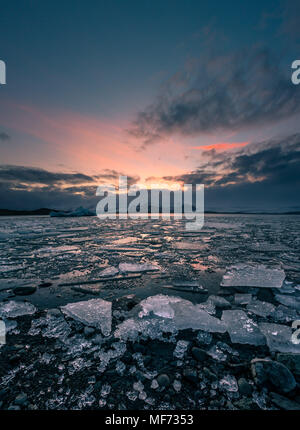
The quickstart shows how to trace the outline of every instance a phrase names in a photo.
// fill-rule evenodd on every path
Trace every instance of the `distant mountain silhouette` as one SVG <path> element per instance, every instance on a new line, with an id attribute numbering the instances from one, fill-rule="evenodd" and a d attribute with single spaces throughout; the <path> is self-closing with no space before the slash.
<path id="1" fill-rule="evenodd" d="M 50 215 L 51 211 L 53 213 L 57 212 L 62 212 L 61 210 L 45 208 L 41 208 L 33 210 L 20 210 L 4 209 L 0 209 L 0 216 L 10 216 L 43 215 Z M 300 215 L 300 211 L 275 212 L 251 211 L 234 211 L 230 212 L 226 211 L 205 211 L 206 214 L 223 214 L 240 215 L 244 214 L 253 215 Z M 159 208 L 156 213 L 161 213 L 161 208 Z M 65 213 L 72 212 L 71 210 L 66 210 Z M 148 211 L 150 215 L 150 208 L 149 206 Z M 171 208 L 171 214 L 174 212 Z M 193 212 L 195 209 L 193 207 Z M 117 211 L 118 214 L 118 208 Z"/>

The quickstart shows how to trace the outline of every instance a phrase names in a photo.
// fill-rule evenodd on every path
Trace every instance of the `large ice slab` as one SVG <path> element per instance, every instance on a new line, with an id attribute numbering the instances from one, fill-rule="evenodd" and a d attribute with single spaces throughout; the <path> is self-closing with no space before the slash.
<path id="1" fill-rule="evenodd" d="M 9 302 L 1 303 L 0 306 L 0 318 L 13 318 L 26 315 L 30 315 L 35 314 L 36 310 L 35 306 L 30 303 L 26 302 L 8 301 Z"/>
<path id="2" fill-rule="evenodd" d="M 259 328 L 266 338 L 268 347 L 269 347 L 270 351 L 274 352 L 276 351 L 284 353 L 293 353 L 300 354 L 300 344 L 296 344 L 292 342 L 292 336 L 293 332 L 291 328 L 287 326 L 280 324 L 264 323 L 260 323 Z"/>
<path id="3" fill-rule="evenodd" d="M 94 327 L 100 329 L 105 336 L 109 335 L 111 331 L 112 310 L 112 306 L 111 302 L 101 299 L 90 299 L 92 300 L 78 302 L 74 303 L 70 303 L 65 306 L 61 307 L 62 312 L 66 315 L 72 318 L 81 322 L 86 325 Z"/>
<path id="4" fill-rule="evenodd" d="M 240 310 L 225 310 L 222 314 L 222 320 L 226 326 L 232 342 L 234 343 L 247 344 L 255 345 L 256 346 L 265 344 L 265 338 L 259 329 L 258 325 L 254 321 L 250 319 L 244 311 Z"/>
<path id="5" fill-rule="evenodd" d="M 202 309 L 201 304 L 195 305 L 191 302 L 178 297 L 159 294 L 160 295 L 151 296 L 140 302 L 138 306 L 132 310 L 132 315 L 136 317 L 131 319 L 130 323 L 125 321 L 122 325 L 122 331 L 127 324 L 128 328 L 131 332 L 144 331 L 149 331 L 149 327 L 157 326 L 158 324 L 162 324 L 162 329 L 172 333 L 178 330 L 190 329 L 201 330 L 208 332 L 225 333 L 226 327 L 224 323 L 219 319 L 212 316 L 204 309 Z M 160 323 L 155 321 L 159 319 Z"/>
<path id="6" fill-rule="evenodd" d="M 282 285 L 285 278 L 285 274 L 284 270 L 277 268 L 267 268 L 266 266 L 262 265 L 237 264 L 228 268 L 222 279 L 221 286 L 226 287 L 248 287 L 271 288 L 280 288 Z"/>
<path id="7" fill-rule="evenodd" d="M 216 332 L 223 333 L 227 330 L 225 326 L 219 319 L 212 316 L 204 309 L 200 303 L 195 305 L 191 302 L 178 297 L 170 296 L 160 294 L 158 295 L 149 297 L 141 302 L 140 305 L 143 310 L 139 315 L 141 317 L 148 315 L 151 310 L 154 315 L 166 318 L 173 318 L 175 325 L 178 330 L 188 329 L 189 328 L 197 330 L 202 330 L 210 332 Z"/>

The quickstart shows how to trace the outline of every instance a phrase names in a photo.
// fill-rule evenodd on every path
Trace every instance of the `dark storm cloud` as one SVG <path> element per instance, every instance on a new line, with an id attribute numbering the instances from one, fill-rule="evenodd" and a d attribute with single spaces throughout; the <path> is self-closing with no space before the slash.
<path id="1" fill-rule="evenodd" d="M 163 180 L 176 181 L 182 183 L 205 184 L 205 204 L 206 210 L 249 210 L 249 209 L 274 211 L 287 210 L 291 208 L 300 210 L 300 200 L 299 196 L 300 182 L 300 134 L 294 134 L 285 138 L 250 144 L 236 152 L 229 151 L 218 153 L 212 150 L 205 153 L 207 161 L 196 170 L 186 174 L 172 177 L 164 177 Z"/>
<path id="2" fill-rule="evenodd" d="M 117 171 L 113 169 L 104 169 L 101 173 L 101 175 L 97 175 L 96 178 L 100 180 L 102 182 L 106 182 L 111 181 L 113 184 L 118 183 L 120 175 L 121 176 L 127 176 L 127 181 L 128 185 L 136 184 L 140 180 L 140 176 L 135 176 L 127 175 L 121 172 Z"/>
<path id="3" fill-rule="evenodd" d="M 208 161 L 194 171 L 186 174 L 173 177 L 164 177 L 165 180 L 175 180 L 184 183 L 203 183 L 207 186 L 230 186 L 234 184 L 239 184 L 259 182 L 263 188 L 265 184 L 279 184 L 277 185 L 290 184 L 294 187 L 300 185 L 300 134 L 295 134 L 285 138 L 250 144 L 236 152 L 229 151 L 225 152 L 217 153 L 214 150 L 203 152 Z"/>
<path id="4" fill-rule="evenodd" d="M 42 169 L 32 167 L 28 167 L 11 165 L 2 165 L 0 168 L 0 181 L 19 183 L 38 184 L 42 184 L 52 186 L 67 184 L 79 184 L 92 182 L 96 184 L 111 181 L 113 182 L 118 181 L 119 176 L 124 174 L 115 170 L 104 169 L 97 175 L 90 176 L 82 173 L 62 173 L 52 172 Z M 128 183 L 135 183 L 139 180 L 139 176 L 132 176 L 128 175 Z"/>
<path id="5" fill-rule="evenodd" d="M 0 180 L 5 181 L 12 182 L 24 182 L 32 184 L 45 184 L 50 185 L 68 183 L 74 183 L 72 184 L 87 182 L 94 182 L 95 178 L 90 176 L 79 173 L 60 173 L 50 172 L 46 170 L 37 168 L 20 166 L 8 165 L 2 165 L 0 168 Z"/>
<path id="6" fill-rule="evenodd" d="M 144 143 L 148 144 L 163 136 L 176 132 L 186 135 L 191 135 L 219 130 L 236 130 L 250 126 L 271 123 L 287 118 L 300 111 L 300 92 L 296 90 L 290 79 L 289 70 L 283 72 L 277 59 L 266 49 L 251 49 L 241 52 L 212 58 L 211 56 L 196 62 L 178 77 L 169 81 L 168 88 L 162 92 L 155 103 L 138 113 L 130 133 L 136 137 L 143 138 Z"/>
<path id="7" fill-rule="evenodd" d="M 4 132 L 0 132 L 0 141 L 6 141 L 10 139 L 10 136 L 6 133 Z"/>
<path id="8" fill-rule="evenodd" d="M 58 209 L 70 209 L 80 206 L 95 208 L 99 199 L 96 195 L 97 185 L 107 183 L 115 184 L 121 175 L 126 176 L 118 171 L 105 169 L 98 174 L 93 176 L 86 175 L 81 173 L 59 173 L 31 167 L 6 165 L 0 166 L 0 194 L 1 208 L 12 209 L 37 209 L 43 207 Z M 139 177 L 131 176 L 127 176 L 129 186 L 130 184 L 138 182 Z"/>

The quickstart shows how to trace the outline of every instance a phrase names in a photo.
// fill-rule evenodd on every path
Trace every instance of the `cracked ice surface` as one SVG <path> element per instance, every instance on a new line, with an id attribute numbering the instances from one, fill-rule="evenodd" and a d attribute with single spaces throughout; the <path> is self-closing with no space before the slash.
<path id="1" fill-rule="evenodd" d="M 254 345 L 256 346 L 265 344 L 265 337 L 260 331 L 258 325 L 254 321 L 250 319 L 244 311 L 240 310 L 224 310 L 222 316 L 222 320 L 227 327 L 227 330 L 233 343 L 248 344 Z"/>
<path id="2" fill-rule="evenodd" d="M 35 314 L 36 310 L 35 306 L 29 303 L 25 302 L 8 301 L 10 302 L 2 303 L 0 305 L 0 318 L 13 318 L 25 315 L 30 315 Z"/>
<path id="3" fill-rule="evenodd" d="M 112 306 L 111 302 L 101 299 L 90 299 L 92 300 L 78 302 L 74 303 L 70 303 L 65 306 L 61 307 L 62 312 L 68 316 L 83 323 L 83 324 L 94 327 L 100 329 L 105 336 L 109 335 L 111 331 L 112 310 Z"/>
<path id="4" fill-rule="evenodd" d="M 269 349 L 273 352 L 276 351 L 284 353 L 296 353 L 300 354 L 300 344 L 296 344 L 292 342 L 292 329 L 288 326 L 279 324 L 267 323 L 260 323 L 259 327 L 262 333 L 265 335 Z"/>
<path id="5" fill-rule="evenodd" d="M 238 264 L 228 268 L 226 273 L 224 275 L 222 281 L 221 286 L 228 287 L 248 287 L 271 288 L 280 288 L 282 285 L 285 278 L 285 274 L 284 270 L 276 268 L 268 268 L 263 265 L 258 265 Z"/>

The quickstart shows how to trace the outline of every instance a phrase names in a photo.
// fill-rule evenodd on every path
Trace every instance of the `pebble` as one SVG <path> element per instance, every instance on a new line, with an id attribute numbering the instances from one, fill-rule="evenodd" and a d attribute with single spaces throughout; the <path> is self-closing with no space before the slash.
<path id="1" fill-rule="evenodd" d="M 157 381 L 159 385 L 159 386 L 163 387 L 167 387 L 170 383 L 170 379 L 168 375 L 166 374 L 161 374 L 157 376 Z"/>

